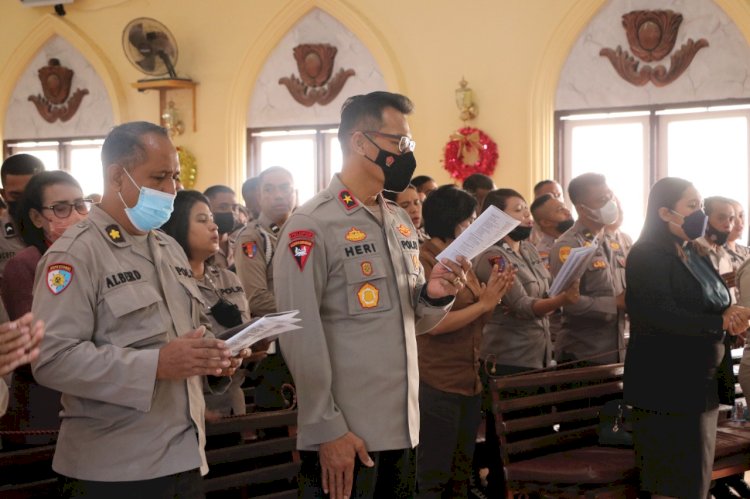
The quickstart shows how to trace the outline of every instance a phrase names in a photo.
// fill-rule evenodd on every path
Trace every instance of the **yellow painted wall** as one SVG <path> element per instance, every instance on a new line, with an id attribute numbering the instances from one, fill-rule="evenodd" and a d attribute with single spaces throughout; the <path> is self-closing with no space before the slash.
<path id="1" fill-rule="evenodd" d="M 269 52 L 292 24 L 313 7 L 321 7 L 353 31 L 369 47 L 382 69 L 390 90 L 406 93 L 416 102 L 416 112 L 410 121 L 417 144 L 418 173 L 430 174 L 443 183 L 450 180 L 440 163 L 442 147 L 451 132 L 460 126 L 452 93 L 463 75 L 476 93 L 481 114 L 472 124 L 484 130 L 499 144 L 500 156 L 495 183 L 529 193 L 534 182 L 551 175 L 553 98 L 558 75 L 569 49 L 581 29 L 605 0 L 162 0 L 79 0 L 66 7 L 68 14 L 62 19 L 50 14 L 52 8 L 25 8 L 16 0 L 0 1 L 0 117 L 4 113 L 15 79 L 44 39 L 58 32 L 85 54 L 104 78 L 115 104 L 115 119 L 158 121 L 158 97 L 155 92 L 140 94 L 129 85 L 143 76 L 125 59 L 121 39 L 123 27 L 135 17 L 153 17 L 166 25 L 177 39 L 180 52 L 177 71 L 199 81 L 197 110 L 198 132 L 189 131 L 175 141 L 196 153 L 200 170 L 198 189 L 218 182 L 238 186 L 244 177 L 245 116 L 254 79 Z M 745 0 L 717 0 L 746 36 L 750 40 L 750 4 Z M 173 98 L 183 110 L 189 109 L 189 96 L 176 93 Z"/>

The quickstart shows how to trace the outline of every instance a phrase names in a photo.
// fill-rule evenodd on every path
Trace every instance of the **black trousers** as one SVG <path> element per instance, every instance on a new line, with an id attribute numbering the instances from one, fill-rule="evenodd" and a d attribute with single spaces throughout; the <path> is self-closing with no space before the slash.
<path id="1" fill-rule="evenodd" d="M 354 479 L 350 499 L 378 499 L 382 498 L 397 499 L 406 499 L 415 497 L 416 473 L 416 449 L 405 449 L 375 452 L 368 452 L 375 464 L 372 468 L 365 467 L 355 456 Z M 299 498 L 306 499 L 315 499 L 329 497 L 323 493 L 321 479 L 321 469 L 318 452 L 312 451 L 300 451 L 301 465 L 299 476 Z"/>
<path id="2" fill-rule="evenodd" d="M 106 482 L 80 480 L 63 476 L 59 477 L 58 482 L 60 491 L 58 495 L 62 498 L 121 499 L 205 499 L 203 480 L 198 469 L 196 469 L 153 479 L 136 481 Z"/>
<path id="3" fill-rule="evenodd" d="M 472 472 L 472 464 L 477 432 L 481 418 L 482 395 L 469 396 L 445 392 L 434 388 L 424 383 L 420 383 L 420 442 L 418 450 L 417 465 L 418 498 L 423 499 L 439 499 L 443 497 L 467 497 L 469 479 Z"/>

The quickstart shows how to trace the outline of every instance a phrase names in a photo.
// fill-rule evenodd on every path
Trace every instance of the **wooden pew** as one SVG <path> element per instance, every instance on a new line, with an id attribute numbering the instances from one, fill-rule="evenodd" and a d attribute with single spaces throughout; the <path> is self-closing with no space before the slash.
<path id="1" fill-rule="evenodd" d="M 296 409 L 267 412 L 258 412 L 240 416 L 227 417 L 206 424 L 206 431 L 208 440 L 206 453 L 210 471 L 204 478 L 204 486 L 208 498 L 217 497 L 231 497 L 232 490 L 237 497 L 292 498 L 297 496 L 296 477 L 300 466 L 298 453 L 296 451 Z M 220 446 L 212 448 L 212 443 L 217 436 L 235 435 L 238 439 L 233 443 L 228 443 L 223 438 Z M 255 438 L 251 440 L 244 440 L 241 435 L 254 434 Z"/>
<path id="2" fill-rule="evenodd" d="M 508 496 L 536 493 L 556 497 L 637 497 L 638 482 L 633 449 L 598 446 L 597 430 L 600 409 L 608 401 L 622 398 L 623 364 L 610 365 L 542 372 L 492 379 L 493 412 L 508 490 Z M 750 469 L 750 426 L 723 421 L 718 432 L 713 479 L 725 477 Z"/>

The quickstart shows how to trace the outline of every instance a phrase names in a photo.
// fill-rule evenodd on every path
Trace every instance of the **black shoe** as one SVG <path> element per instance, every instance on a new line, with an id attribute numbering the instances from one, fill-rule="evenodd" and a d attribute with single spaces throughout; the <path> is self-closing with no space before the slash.
<path id="1" fill-rule="evenodd" d="M 724 480 L 721 480 L 716 482 L 715 486 L 709 491 L 715 499 L 735 499 L 740 496 L 735 495 Z"/>
<path id="2" fill-rule="evenodd" d="M 736 494 L 743 498 L 750 498 L 750 485 L 744 481 L 741 474 L 736 476 L 728 477 L 724 481 L 727 485 L 733 489 Z"/>

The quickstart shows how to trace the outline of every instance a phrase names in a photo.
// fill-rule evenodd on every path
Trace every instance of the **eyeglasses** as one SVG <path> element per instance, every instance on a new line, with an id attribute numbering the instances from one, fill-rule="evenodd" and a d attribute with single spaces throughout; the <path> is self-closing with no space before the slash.
<path id="1" fill-rule="evenodd" d="M 62 219 L 67 218 L 71 215 L 73 207 L 80 215 L 87 215 L 91 208 L 93 201 L 89 199 L 83 199 L 72 202 L 73 203 L 62 202 L 49 206 L 42 207 L 42 209 L 48 209 L 52 211 L 56 217 Z"/>
<path id="2" fill-rule="evenodd" d="M 414 140 L 407 136 L 403 136 L 394 134 L 389 134 L 376 131 L 362 131 L 364 135 L 371 134 L 377 135 L 391 139 L 398 142 L 398 148 L 401 153 L 414 152 L 416 144 Z"/>

